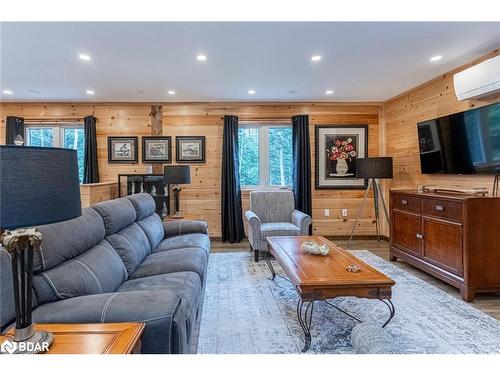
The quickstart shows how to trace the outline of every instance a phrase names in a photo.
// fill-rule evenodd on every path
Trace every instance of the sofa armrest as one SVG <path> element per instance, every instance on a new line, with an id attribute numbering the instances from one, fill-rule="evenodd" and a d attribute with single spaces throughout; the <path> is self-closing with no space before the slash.
<path id="1" fill-rule="evenodd" d="M 302 235 L 308 235 L 309 233 L 309 226 L 310 226 L 312 222 L 312 218 L 308 215 L 300 211 L 296 210 L 295 209 L 292 213 L 292 223 L 296 226 L 300 228 L 301 234 Z"/>
<path id="2" fill-rule="evenodd" d="M 176 314 L 182 299 L 175 291 L 166 290 L 133 291 L 99 294 L 82 296 L 43 304 L 33 310 L 33 321 L 37 323 L 99 323 L 122 322 L 142 322 L 146 324 L 142 339 L 142 353 L 178 353 L 187 350 L 180 347 L 181 338 L 186 334 L 185 329 L 186 324 L 180 314 Z"/>
<path id="3" fill-rule="evenodd" d="M 164 234 L 166 238 L 176 236 L 187 234 L 196 233 L 208 234 L 208 224 L 204 221 L 197 221 L 177 220 L 173 220 L 175 221 L 163 222 Z"/>
<path id="4" fill-rule="evenodd" d="M 254 212 L 249 210 L 245 212 L 245 220 L 248 221 L 249 225 L 247 236 L 251 245 L 254 250 L 260 250 L 261 230 L 261 220 Z"/>

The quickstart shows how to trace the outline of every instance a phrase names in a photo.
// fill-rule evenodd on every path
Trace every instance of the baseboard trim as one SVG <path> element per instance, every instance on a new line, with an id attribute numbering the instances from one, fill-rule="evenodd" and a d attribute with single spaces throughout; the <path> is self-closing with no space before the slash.
<path id="1" fill-rule="evenodd" d="M 354 235 L 352 240 L 377 240 L 377 236 L 375 235 Z M 330 240 L 349 240 L 351 236 L 345 235 L 336 235 L 332 236 L 324 235 L 322 236 Z M 390 237 L 381 234 L 380 239 L 387 242 L 391 241 L 390 240 Z M 222 237 L 210 237 L 211 240 L 222 242 Z M 248 240 L 249 239 L 245 238 L 240 242 L 247 242 Z M 229 245 L 231 243 L 227 242 L 225 242 Z"/>

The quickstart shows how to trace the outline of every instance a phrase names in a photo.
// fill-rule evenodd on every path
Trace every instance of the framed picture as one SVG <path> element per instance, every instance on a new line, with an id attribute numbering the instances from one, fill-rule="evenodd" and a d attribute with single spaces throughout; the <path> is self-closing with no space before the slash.
<path id="1" fill-rule="evenodd" d="M 138 137 L 108 137 L 108 163 L 138 163 Z"/>
<path id="2" fill-rule="evenodd" d="M 171 136 L 147 136 L 142 138 L 142 163 L 172 163 L 172 153 Z"/>
<path id="3" fill-rule="evenodd" d="M 357 158 L 363 158 L 368 156 L 368 125 L 315 125 L 315 183 L 316 189 L 362 189 L 367 187 L 367 180 L 357 178 L 356 163 Z"/>
<path id="4" fill-rule="evenodd" d="M 205 163 L 205 136 L 177 136 L 176 139 L 176 161 L 179 163 Z"/>

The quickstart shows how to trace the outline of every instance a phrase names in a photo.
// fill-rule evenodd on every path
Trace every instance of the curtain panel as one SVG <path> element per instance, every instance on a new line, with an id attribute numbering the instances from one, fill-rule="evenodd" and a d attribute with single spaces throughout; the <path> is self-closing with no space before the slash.
<path id="1" fill-rule="evenodd" d="M 96 118 L 93 116 L 86 116 L 84 119 L 85 149 L 84 150 L 84 172 L 83 183 L 86 184 L 91 183 L 95 183 L 99 182 L 99 173 L 97 151 L 96 123 Z"/>
<path id="2" fill-rule="evenodd" d="M 238 138 L 238 116 L 224 116 L 222 159 L 221 201 L 221 220 L 222 238 L 223 242 L 229 241 L 231 243 L 239 242 L 245 237 L 243 224 L 240 182 L 239 173 Z"/>
<path id="3" fill-rule="evenodd" d="M 12 116 L 7 116 L 6 121 L 6 135 L 5 142 L 7 145 L 11 144 L 15 144 L 15 140 L 18 135 L 24 139 L 24 118 Z"/>
<path id="4" fill-rule="evenodd" d="M 310 148 L 309 125 L 309 115 L 298 115 L 292 117 L 292 155 L 293 159 L 292 178 L 293 189 L 296 209 L 305 213 L 312 217 L 312 202 L 311 179 L 311 155 Z M 312 235 L 312 225 L 309 230 Z"/>

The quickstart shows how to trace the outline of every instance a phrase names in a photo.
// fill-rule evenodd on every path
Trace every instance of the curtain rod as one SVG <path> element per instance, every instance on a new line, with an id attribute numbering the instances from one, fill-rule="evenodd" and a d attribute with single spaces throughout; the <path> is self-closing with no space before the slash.
<path id="1" fill-rule="evenodd" d="M 37 123 L 44 122 L 52 123 L 65 122 L 82 122 L 85 120 L 81 117 L 66 117 L 64 118 L 56 118 L 52 119 L 48 118 L 24 118 L 24 122 L 27 123 L 33 122 Z"/>

